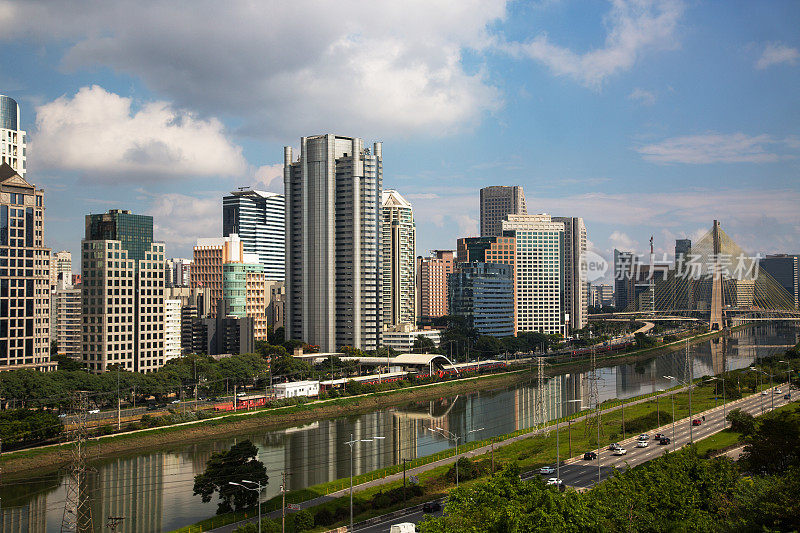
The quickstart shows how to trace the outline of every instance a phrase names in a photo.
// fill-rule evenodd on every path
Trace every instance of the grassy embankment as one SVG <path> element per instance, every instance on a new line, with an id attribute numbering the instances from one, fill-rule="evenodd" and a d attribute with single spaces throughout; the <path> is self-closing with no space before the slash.
<path id="1" fill-rule="evenodd" d="M 425 495 L 391 506 L 378 509 L 366 509 L 375 495 L 402 486 L 402 481 L 395 481 L 357 492 L 356 497 L 357 508 L 365 509 L 356 515 L 359 522 L 406 506 L 446 495 L 455 486 L 444 477 L 450 466 L 440 466 L 417 475 L 425 491 Z M 503 464 L 515 462 L 526 472 L 556 461 L 556 433 L 552 430 L 549 435 L 526 438 L 503 446 L 496 446 L 494 452 L 495 469 L 499 469 Z M 672 404 L 670 392 L 659 393 L 658 408 L 655 396 L 644 402 L 625 407 L 626 437 L 657 428 L 657 418 L 663 426 L 671 421 Z M 585 421 L 579 421 L 570 425 L 570 421 L 581 416 L 580 413 L 559 420 L 566 425 L 559 428 L 560 450 L 562 460 L 597 447 L 596 435 L 585 435 Z M 342 479 L 287 493 L 287 502 L 297 503 L 345 489 L 349 486 L 349 479 Z M 605 446 L 611 442 L 622 439 L 622 409 L 603 415 L 600 445 Z M 176 531 L 182 533 L 199 532 L 254 516 L 256 509 L 249 512 L 217 516 Z M 714 407 L 716 403 L 712 386 L 697 385 L 692 394 L 692 411 L 696 413 Z M 685 391 L 675 393 L 675 418 L 679 419 L 689 415 L 689 393 Z M 402 471 L 402 467 L 395 466 L 354 477 L 355 485 Z M 522 433 L 518 431 L 501 437 L 472 442 L 460 447 L 461 454 L 493 442 L 499 443 Z M 315 507 L 310 511 L 317 513 L 324 508 L 336 515 L 336 510 L 349 505 L 349 498 L 345 496 Z M 435 455 L 414 459 L 407 467 L 412 468 L 454 455 L 453 449 Z M 473 458 L 487 474 L 491 467 L 491 455 L 487 453 Z M 279 497 L 263 503 L 262 513 L 281 508 Z M 602 408 L 614 407 L 624 402 L 616 400 L 603 403 Z M 324 531 L 328 527 L 321 527 L 312 531 Z M 344 524 L 347 520 L 340 520 L 335 524 Z M 626 404 L 638 399 L 629 399 Z M 462 485 L 472 483 L 466 480 Z"/>

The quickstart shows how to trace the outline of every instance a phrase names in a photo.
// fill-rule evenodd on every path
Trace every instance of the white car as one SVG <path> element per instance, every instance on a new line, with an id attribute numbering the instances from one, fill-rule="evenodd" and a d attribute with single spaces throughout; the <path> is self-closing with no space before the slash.
<path id="1" fill-rule="evenodd" d="M 612 455 L 619 456 L 625 455 L 627 454 L 627 450 L 624 448 L 621 447 L 613 451 Z"/>
<path id="2" fill-rule="evenodd" d="M 768 392 L 767 391 L 763 391 L 762 390 L 761 395 L 764 396 L 768 395 Z"/>
<path id="3" fill-rule="evenodd" d="M 560 479 L 555 477 L 553 477 L 548 479 L 547 484 L 548 485 L 557 485 L 559 486 L 563 484 L 563 480 Z"/>
<path id="4" fill-rule="evenodd" d="M 650 436 L 646 434 L 640 434 L 637 438 L 638 441 L 648 441 L 650 438 Z"/>
<path id="5" fill-rule="evenodd" d="M 89 414 L 99 414 L 100 412 L 100 410 L 98 409 L 93 409 L 88 411 Z"/>
<path id="6" fill-rule="evenodd" d="M 774 394 L 780 394 L 782 391 L 780 389 L 776 388 L 774 392 L 776 393 Z"/>
<path id="7" fill-rule="evenodd" d="M 637 447 L 640 448 L 644 448 L 648 447 L 649 443 L 649 441 L 645 440 L 640 440 L 639 442 L 638 440 Z"/>
<path id="8" fill-rule="evenodd" d="M 620 449 L 621 447 L 619 443 L 611 443 L 608 448 L 608 449 L 613 451 L 616 450 Z"/>
<path id="9" fill-rule="evenodd" d="M 544 466 L 539 469 L 539 473 L 544 475 L 545 474 L 552 474 L 556 472 L 555 468 L 551 466 Z"/>

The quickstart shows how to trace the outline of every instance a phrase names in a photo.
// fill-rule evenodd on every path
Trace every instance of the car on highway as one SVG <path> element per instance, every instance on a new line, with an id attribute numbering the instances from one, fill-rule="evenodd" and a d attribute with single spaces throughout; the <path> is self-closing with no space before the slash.
<path id="1" fill-rule="evenodd" d="M 781 394 L 782 391 L 778 388 L 776 388 L 774 392 L 777 394 Z"/>
<path id="2" fill-rule="evenodd" d="M 390 529 L 390 533 L 416 533 L 416 524 L 409 522 L 405 522 L 391 525 Z"/>
<path id="3" fill-rule="evenodd" d="M 702 424 L 702 420 L 700 419 L 693 419 L 692 421 L 692 425 L 695 426 L 699 426 Z"/>
<path id="4" fill-rule="evenodd" d="M 637 442 L 637 447 L 640 448 L 645 448 L 649 446 L 649 441 L 645 440 L 641 440 Z"/>
<path id="5" fill-rule="evenodd" d="M 791 395 L 787 393 L 788 394 L 785 394 L 783 398 L 786 400 L 790 400 L 791 399 Z"/>
<path id="6" fill-rule="evenodd" d="M 550 466 L 544 466 L 539 469 L 539 474 L 551 474 L 555 473 L 556 469 L 554 467 Z"/>
<path id="7" fill-rule="evenodd" d="M 611 443 L 608 448 L 610 450 L 614 451 L 622 448 L 620 444 L 615 442 L 616 443 Z"/>
<path id="8" fill-rule="evenodd" d="M 649 435 L 645 434 L 640 434 L 637 438 L 638 441 L 647 441 L 650 439 Z"/>
<path id="9" fill-rule="evenodd" d="M 93 409 L 88 411 L 89 414 L 99 414 L 100 412 L 100 410 L 98 409 Z"/>
<path id="10" fill-rule="evenodd" d="M 555 477 L 548 478 L 547 485 L 557 485 L 559 486 L 563 484 L 563 480 L 560 479 Z"/>
<path id="11" fill-rule="evenodd" d="M 591 451 L 587 451 L 583 456 L 584 460 L 594 460 L 598 457 L 597 456 L 596 452 Z"/>
<path id="12" fill-rule="evenodd" d="M 182 401 L 178 399 L 176 399 L 170 402 L 173 404 L 178 404 Z"/>
<path id="13" fill-rule="evenodd" d="M 67 414 L 66 413 L 62 413 L 58 415 L 59 416 L 57 417 L 62 419 L 67 417 Z"/>
<path id="14" fill-rule="evenodd" d="M 659 440 L 659 444 L 662 445 L 667 445 L 671 442 L 669 437 L 664 436 Z"/>
<path id="15" fill-rule="evenodd" d="M 424 503 L 422 508 L 424 513 L 431 513 L 439 511 L 442 507 L 440 501 L 431 501 Z"/>
<path id="16" fill-rule="evenodd" d="M 761 395 L 764 396 L 768 395 L 768 392 L 767 391 L 763 391 L 762 390 Z"/>
<path id="17" fill-rule="evenodd" d="M 613 451 L 612 455 L 619 456 L 625 455 L 627 454 L 627 450 L 625 448 L 619 447 Z"/>
<path id="18" fill-rule="evenodd" d="M 658 433 L 656 433 L 653 438 L 653 439 L 657 441 L 666 436 L 666 434 Z"/>
<path id="19" fill-rule="evenodd" d="M 150 404 L 148 404 L 146 410 L 149 411 L 154 411 L 158 410 L 158 405 L 154 403 Z"/>

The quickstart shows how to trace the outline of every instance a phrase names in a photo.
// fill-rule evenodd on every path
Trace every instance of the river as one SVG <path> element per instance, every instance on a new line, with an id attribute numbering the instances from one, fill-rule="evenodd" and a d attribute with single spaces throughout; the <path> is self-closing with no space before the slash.
<path id="1" fill-rule="evenodd" d="M 108 517 L 125 517 L 117 532 L 169 531 L 215 515 L 216 501 L 205 504 L 192 493 L 193 477 L 202 472 L 212 453 L 248 438 L 259 448 L 259 459 L 267 465 L 269 480 L 264 499 L 278 495 L 282 471 L 290 472 L 287 484 L 290 491 L 350 475 L 350 435 L 362 440 L 377 436 L 385 438 L 354 446 L 353 466 L 356 474 L 396 464 L 402 460 L 434 454 L 453 444 L 427 428 L 439 427 L 461 436 L 467 441 L 478 440 L 534 426 L 540 421 L 535 414 L 539 397 L 549 419 L 578 410 L 588 394 L 590 381 L 585 373 L 564 373 L 548 379 L 541 395 L 533 383 L 525 383 L 499 390 L 485 391 L 376 411 L 371 413 L 315 422 L 304 426 L 274 431 L 252 432 L 199 442 L 178 442 L 172 447 L 137 452 L 89 463 L 91 470 L 81 491 L 91 508 L 95 531 L 105 531 Z M 23 477 L 4 478 L 0 486 L 0 523 L 2 532 L 59 532 L 66 493 L 64 471 L 38 471 Z M 711 340 L 689 347 L 695 377 L 746 367 L 759 357 L 768 356 L 798 342 L 798 328 L 786 325 L 767 324 L 738 330 L 728 337 Z M 631 397 L 670 387 L 686 379 L 686 356 L 682 350 L 632 364 L 614 365 L 599 369 L 598 391 L 600 400 Z"/>

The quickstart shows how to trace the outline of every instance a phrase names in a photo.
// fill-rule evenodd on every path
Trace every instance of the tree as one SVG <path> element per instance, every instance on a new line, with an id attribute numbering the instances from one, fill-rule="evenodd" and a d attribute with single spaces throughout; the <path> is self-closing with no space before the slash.
<path id="1" fill-rule="evenodd" d="M 731 410 L 727 415 L 725 419 L 731 423 L 731 429 L 736 432 L 741 433 L 744 437 L 749 435 L 755 430 L 755 419 L 752 414 L 745 412 L 738 408 Z"/>
<path id="2" fill-rule="evenodd" d="M 272 372 L 274 376 L 284 376 L 292 381 L 305 379 L 312 374 L 312 369 L 310 364 L 306 361 L 294 357 L 290 355 L 283 355 L 273 358 L 272 363 Z"/>
<path id="3" fill-rule="evenodd" d="M 303 509 L 298 512 L 294 515 L 294 530 L 296 533 L 300 533 L 314 528 L 314 519 L 312 514 L 307 509 Z"/>
<path id="4" fill-rule="evenodd" d="M 268 478 L 264 464 L 256 458 L 258 451 L 250 440 L 245 440 L 232 446 L 228 451 L 214 452 L 207 463 L 205 472 L 196 476 L 194 481 L 193 494 L 201 495 L 203 503 L 208 503 L 216 491 L 220 499 L 217 514 L 239 510 L 256 505 L 258 498 L 257 493 L 229 483 L 245 480 L 256 482 L 260 482 L 262 486 L 267 484 Z"/>
<path id="5" fill-rule="evenodd" d="M 430 353 L 436 349 L 435 343 L 430 338 L 423 335 L 418 335 L 414 342 L 412 349 L 412 353 Z"/>
<path id="6" fill-rule="evenodd" d="M 497 355 L 504 351 L 504 344 L 499 338 L 486 335 L 480 336 L 475 344 L 475 349 L 479 352 L 481 359 L 486 359 Z"/>
<path id="7" fill-rule="evenodd" d="M 746 445 L 741 456 L 740 461 L 745 469 L 752 473 L 771 475 L 781 474 L 791 468 L 800 466 L 800 407 L 795 406 L 793 410 L 774 411 L 762 417 L 757 423 L 754 431 L 745 438 Z"/>

